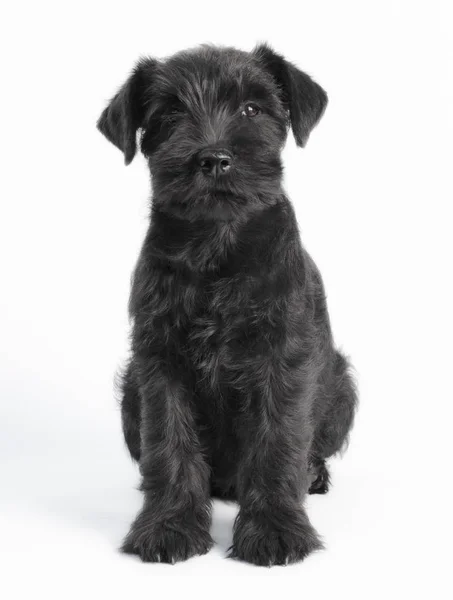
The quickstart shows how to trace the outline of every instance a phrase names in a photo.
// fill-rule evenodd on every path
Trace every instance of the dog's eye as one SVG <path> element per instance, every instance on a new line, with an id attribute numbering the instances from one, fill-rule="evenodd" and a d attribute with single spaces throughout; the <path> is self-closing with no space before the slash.
<path id="1" fill-rule="evenodd" d="M 254 117 L 256 116 L 261 112 L 260 107 L 253 103 L 247 103 L 241 113 L 243 115 L 241 116 Z"/>
<path id="2" fill-rule="evenodd" d="M 176 120 L 183 115 L 183 111 L 176 109 L 172 109 L 172 110 L 168 112 L 167 117 L 168 120 L 174 121 Z"/>
<path id="3" fill-rule="evenodd" d="M 166 108 L 164 112 L 164 118 L 169 121 L 175 121 L 185 113 L 184 105 L 176 99 L 175 101 L 169 104 Z"/>

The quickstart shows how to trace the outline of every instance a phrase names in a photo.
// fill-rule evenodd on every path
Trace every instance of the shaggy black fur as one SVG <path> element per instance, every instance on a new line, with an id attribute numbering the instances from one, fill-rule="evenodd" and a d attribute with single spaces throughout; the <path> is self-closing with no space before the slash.
<path id="1" fill-rule="evenodd" d="M 123 151 L 127 165 L 136 154 L 137 130 L 141 130 L 141 150 L 148 159 L 153 186 L 150 226 L 134 274 L 130 304 L 132 321 L 132 356 L 123 378 L 122 418 L 125 438 L 132 457 L 140 463 L 145 504 L 124 541 L 123 550 L 138 555 L 145 561 L 173 562 L 207 552 L 212 544 L 210 529 L 211 495 L 237 500 L 240 506 L 230 556 L 263 566 L 299 561 L 322 545 L 302 506 L 305 493 L 326 493 L 329 477 L 324 460 L 343 448 L 353 420 L 356 397 L 345 358 L 334 348 L 320 273 L 301 244 L 293 208 L 281 188 L 282 170 L 280 155 L 290 125 L 298 145 L 303 147 L 326 107 L 327 96 L 318 83 L 263 44 L 250 53 L 228 48 L 204 47 L 178 54 L 166 60 L 142 59 L 100 117 L 98 127 L 105 136 Z"/>

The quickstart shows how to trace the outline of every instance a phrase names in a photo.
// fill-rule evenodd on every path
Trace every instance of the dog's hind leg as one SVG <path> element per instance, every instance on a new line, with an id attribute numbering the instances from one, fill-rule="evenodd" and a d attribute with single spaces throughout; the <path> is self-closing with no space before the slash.
<path id="1" fill-rule="evenodd" d="M 333 372 L 332 389 L 330 395 L 332 399 L 328 409 L 324 415 L 316 431 L 312 447 L 310 463 L 310 469 L 313 479 L 309 493 L 326 493 L 329 487 L 330 479 L 325 460 L 337 453 L 347 444 L 348 435 L 352 427 L 357 403 L 357 395 L 354 382 L 349 372 L 349 366 L 347 361 L 340 352 L 336 352 Z"/>
<path id="2" fill-rule="evenodd" d="M 121 402 L 122 427 L 125 441 L 132 458 L 138 462 L 140 459 L 141 448 L 140 447 L 140 424 L 141 420 L 140 409 L 140 398 L 138 386 L 135 380 L 132 363 L 130 363 L 122 376 L 120 384 L 122 393 Z"/>

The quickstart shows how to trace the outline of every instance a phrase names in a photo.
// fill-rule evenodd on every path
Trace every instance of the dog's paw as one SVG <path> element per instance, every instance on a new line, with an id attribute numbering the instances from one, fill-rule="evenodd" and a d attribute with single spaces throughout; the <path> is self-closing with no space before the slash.
<path id="1" fill-rule="evenodd" d="M 203 528 L 194 522 L 169 520 L 169 521 L 156 522 L 152 515 L 142 512 L 136 519 L 124 541 L 121 550 L 126 553 L 138 555 L 143 562 L 159 562 L 173 564 L 177 562 L 186 560 L 192 556 L 206 554 L 213 545 L 213 541 L 208 530 Z"/>
<path id="2" fill-rule="evenodd" d="M 313 481 L 309 489 L 309 494 L 325 494 L 329 491 L 330 483 L 330 475 L 326 465 L 324 461 L 320 461 L 313 469 Z"/>
<path id="3" fill-rule="evenodd" d="M 303 511 L 296 511 L 283 517 L 277 513 L 279 508 L 275 508 L 275 512 L 271 514 L 255 513 L 239 513 L 235 526 L 233 541 L 229 557 L 245 561 L 260 566 L 285 565 L 301 561 L 312 552 L 322 549 L 322 544 Z"/>

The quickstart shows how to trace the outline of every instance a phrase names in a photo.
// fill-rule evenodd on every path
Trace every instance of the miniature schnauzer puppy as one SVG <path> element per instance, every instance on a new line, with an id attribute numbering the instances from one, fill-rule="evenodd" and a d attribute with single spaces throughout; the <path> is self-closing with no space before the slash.
<path id="1" fill-rule="evenodd" d="M 97 121 L 99 130 L 124 153 L 125 163 L 130 164 L 139 145 L 149 164 L 153 188 L 149 228 L 134 272 L 130 302 L 132 327 L 130 360 L 123 374 L 121 407 L 124 436 L 131 455 L 139 463 L 145 502 L 122 545 L 124 552 L 136 554 L 144 561 L 173 563 L 209 551 L 213 542 L 210 533 L 211 497 L 235 500 L 239 505 L 229 556 L 258 565 L 279 565 L 299 561 L 322 546 L 303 506 L 306 493 L 326 493 L 330 481 L 325 461 L 344 447 L 353 419 L 357 398 L 346 360 L 334 347 L 321 277 L 315 264 L 301 244 L 294 211 L 282 187 L 281 153 L 290 127 L 298 146 L 304 146 L 327 106 L 327 94 L 316 82 L 266 45 L 260 45 L 251 52 L 207 46 L 177 54 L 165 60 L 142 58 Z"/>

